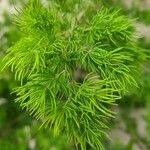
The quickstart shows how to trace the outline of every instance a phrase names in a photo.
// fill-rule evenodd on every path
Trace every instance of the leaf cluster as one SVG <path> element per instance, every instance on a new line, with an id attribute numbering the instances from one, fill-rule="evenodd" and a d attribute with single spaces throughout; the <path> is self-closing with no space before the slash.
<path id="1" fill-rule="evenodd" d="M 16 22 L 20 29 L 24 34 L 22 38 L 13 46 L 8 49 L 6 57 L 4 58 L 5 66 L 10 66 L 15 75 L 16 79 L 21 82 L 21 86 L 15 89 L 18 96 L 19 97 L 15 100 L 20 103 L 21 107 L 26 109 L 32 115 L 36 118 L 42 120 L 43 126 L 52 128 L 55 134 L 65 133 L 68 137 L 70 139 L 74 141 L 77 147 L 81 147 L 82 150 L 85 150 L 87 142 L 94 149 L 104 149 L 101 140 L 102 142 L 103 137 L 108 137 L 105 131 L 108 127 L 107 122 L 110 117 L 114 117 L 114 113 L 110 109 L 110 105 L 114 105 L 116 100 L 117 100 L 122 96 L 122 92 L 128 91 L 129 85 L 133 86 L 137 86 L 136 79 L 141 63 L 145 60 L 146 56 L 143 50 L 139 49 L 136 45 L 133 24 L 128 18 L 120 14 L 120 11 L 115 11 L 106 9 L 102 9 L 95 14 L 93 10 L 94 18 L 89 15 L 86 16 L 87 11 L 79 12 L 76 7 L 73 7 L 72 13 L 63 9 L 60 2 L 51 3 L 51 7 L 45 7 L 37 0 L 31 0 L 19 13 L 16 18 Z M 78 6 L 82 6 L 83 11 L 84 10 L 83 3 L 78 2 Z M 69 3 L 65 3 L 62 4 L 67 7 Z"/>

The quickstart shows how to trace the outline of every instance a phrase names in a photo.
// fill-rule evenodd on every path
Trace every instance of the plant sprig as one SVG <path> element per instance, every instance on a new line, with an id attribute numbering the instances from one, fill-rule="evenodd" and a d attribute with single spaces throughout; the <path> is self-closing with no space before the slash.
<path id="1" fill-rule="evenodd" d="M 102 142 L 103 137 L 108 137 L 105 131 L 108 127 L 107 122 L 109 118 L 114 117 L 115 113 L 111 111 L 109 107 L 115 104 L 115 101 L 121 98 L 122 93 L 129 90 L 129 85 L 133 86 L 137 86 L 136 77 L 141 64 L 145 60 L 146 56 L 143 50 L 137 48 L 134 35 L 134 30 L 132 22 L 126 17 L 121 15 L 120 11 L 114 11 L 103 8 L 95 14 L 92 10 L 94 16 L 92 20 L 90 20 L 91 16 L 88 16 L 80 17 L 80 21 L 76 17 L 75 13 L 65 12 L 63 8 L 69 6 L 64 3 L 62 10 L 60 2 L 54 3 L 50 8 L 45 7 L 37 0 L 31 0 L 19 13 L 16 21 L 19 28 L 24 34 L 24 35 L 15 45 L 8 49 L 4 62 L 6 63 L 5 67 L 9 65 L 14 73 L 17 80 L 21 81 L 21 86 L 15 89 L 18 97 L 16 101 L 32 115 L 36 118 L 42 120 L 43 126 L 51 128 L 55 134 L 65 133 L 70 139 L 74 141 L 77 147 L 80 146 L 82 150 L 85 150 L 87 143 L 95 149 L 104 149 Z M 83 3 L 78 3 L 78 6 L 83 6 Z M 80 75 L 80 79 L 76 77 Z"/>

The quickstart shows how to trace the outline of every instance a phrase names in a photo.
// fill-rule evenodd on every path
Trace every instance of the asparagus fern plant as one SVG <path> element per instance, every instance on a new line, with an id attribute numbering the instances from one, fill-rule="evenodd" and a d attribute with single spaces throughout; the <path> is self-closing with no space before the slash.
<path id="1" fill-rule="evenodd" d="M 122 15 L 120 11 L 116 10 L 110 10 L 106 8 L 96 7 L 91 0 L 88 4 L 83 1 L 74 1 L 73 4 L 71 0 L 61 1 L 51 1 L 49 7 L 44 6 L 37 0 L 30 0 L 18 14 L 15 18 L 16 23 L 23 34 L 22 38 L 18 42 L 8 49 L 7 53 L 4 59 L 5 67 L 10 66 L 15 75 L 15 79 L 20 81 L 20 86 L 14 90 L 18 97 L 16 101 L 32 115 L 36 118 L 41 120 L 44 126 L 52 129 L 55 134 L 65 133 L 69 139 L 75 142 L 77 148 L 86 149 L 86 144 L 90 145 L 93 149 L 100 150 L 104 149 L 102 139 L 107 136 L 106 130 L 109 126 L 108 122 L 109 118 L 114 117 L 114 112 L 111 111 L 110 106 L 115 104 L 115 101 L 121 98 L 125 92 L 129 91 L 131 86 L 137 86 L 136 77 L 138 76 L 141 65 L 146 57 L 145 52 L 136 46 L 136 38 L 134 32 L 133 21 Z"/>

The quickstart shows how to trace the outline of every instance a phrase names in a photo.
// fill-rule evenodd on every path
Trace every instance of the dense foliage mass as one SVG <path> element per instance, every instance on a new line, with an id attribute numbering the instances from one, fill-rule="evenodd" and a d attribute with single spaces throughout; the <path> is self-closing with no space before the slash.
<path id="1" fill-rule="evenodd" d="M 52 128 L 55 134 L 65 133 L 69 139 L 73 140 L 77 147 L 81 147 L 82 150 L 85 150 L 87 144 L 96 149 L 104 149 L 101 140 L 107 135 L 105 131 L 107 128 L 107 121 L 109 117 L 114 117 L 114 113 L 109 109 L 109 105 L 113 105 L 124 93 L 128 91 L 130 86 L 137 86 L 136 77 L 137 79 L 141 67 L 141 63 L 145 60 L 146 56 L 145 51 L 137 47 L 134 33 L 133 22 L 130 20 L 119 11 L 102 8 L 98 11 L 94 8 L 92 9 L 83 2 L 76 1 L 73 5 L 71 1 L 57 2 L 52 1 L 49 7 L 45 7 L 37 0 L 31 0 L 18 14 L 15 21 L 23 34 L 22 38 L 13 46 L 8 49 L 6 57 L 4 58 L 5 66 L 10 66 L 12 71 L 15 73 L 15 78 L 20 81 L 21 85 L 15 91 L 19 97 L 15 100 L 32 115 L 43 122 L 43 126 Z M 64 9 L 71 5 L 71 9 Z M 86 15 L 89 10 L 91 15 Z"/>

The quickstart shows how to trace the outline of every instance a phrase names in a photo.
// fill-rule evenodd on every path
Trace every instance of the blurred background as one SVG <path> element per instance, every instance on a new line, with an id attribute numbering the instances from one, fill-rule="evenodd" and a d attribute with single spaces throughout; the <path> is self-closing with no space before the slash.
<path id="1" fill-rule="evenodd" d="M 14 81 L 13 73 L 11 73 L 9 69 L 5 69 L 7 70 L 0 72 L 0 150 L 66 150 L 75 150 L 73 143 L 67 143 L 65 135 L 61 135 L 55 138 L 49 129 L 40 129 L 40 122 L 36 121 L 31 117 L 14 102 L 16 95 L 11 93 L 13 88 L 17 86 L 18 83 Z M 139 83 L 140 88 L 136 89 L 130 89 L 129 93 L 121 100 L 118 102 L 118 106 L 112 109 L 117 112 L 116 119 L 110 120 L 110 128 L 108 132 L 110 136 L 110 141 L 104 139 L 104 145 L 106 148 L 106 150 L 150 150 L 150 62 L 147 62 L 144 66 L 141 75 Z M 99 0 L 100 4 L 104 5 L 107 7 L 119 8 L 122 12 L 130 18 L 136 18 L 135 25 L 137 33 L 139 37 L 138 42 L 139 46 L 150 52 L 150 0 Z M 21 8 L 21 7 L 25 1 L 23 0 L 0 0 L 0 70 L 2 65 L 2 59 L 8 47 L 9 47 L 19 40 L 21 34 L 17 28 L 13 21 L 12 15 L 16 12 L 16 8 Z M 98 0 L 83 0 L 86 2 L 91 2 L 93 5 L 97 5 Z M 46 4 L 50 2 L 50 0 L 42 0 L 43 3 Z"/>

